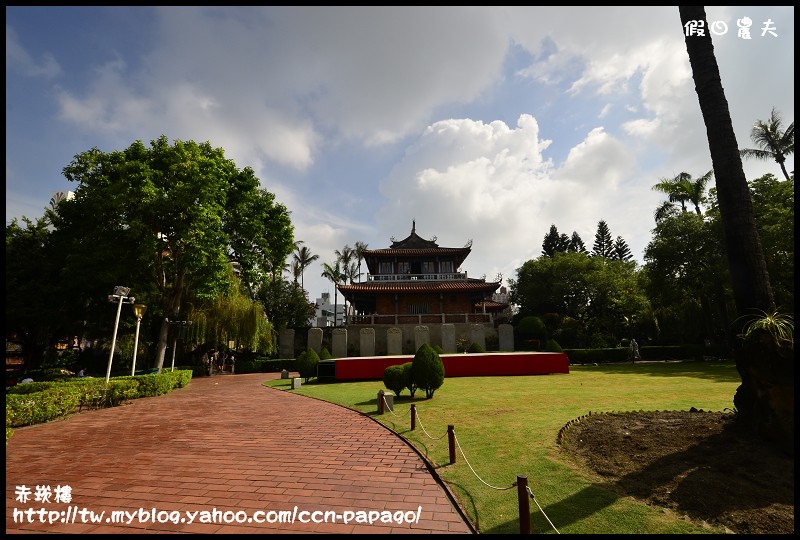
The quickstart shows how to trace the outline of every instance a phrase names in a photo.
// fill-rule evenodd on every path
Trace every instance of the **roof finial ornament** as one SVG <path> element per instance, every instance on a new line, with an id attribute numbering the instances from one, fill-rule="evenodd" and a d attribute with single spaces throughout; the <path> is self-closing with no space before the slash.
<path id="1" fill-rule="evenodd" d="M 412 219 L 412 234 L 415 233 L 415 219 L 416 218 Z"/>

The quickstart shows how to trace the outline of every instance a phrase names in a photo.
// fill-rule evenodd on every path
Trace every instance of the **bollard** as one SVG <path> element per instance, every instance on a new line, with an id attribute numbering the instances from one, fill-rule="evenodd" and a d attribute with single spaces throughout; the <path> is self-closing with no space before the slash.
<path id="1" fill-rule="evenodd" d="M 454 464 L 456 461 L 455 446 L 454 425 L 448 425 L 448 436 L 449 450 L 450 464 Z"/>
<path id="2" fill-rule="evenodd" d="M 411 428 L 410 426 L 411 431 L 415 431 L 416 419 L 416 407 L 413 403 L 411 406 Z"/>
<path id="3" fill-rule="evenodd" d="M 382 389 L 378 391 L 377 398 L 377 406 L 378 414 L 384 414 L 384 402 L 383 398 L 384 394 L 384 392 Z"/>
<path id="4" fill-rule="evenodd" d="M 388 409 L 389 413 L 394 411 L 394 394 L 390 391 L 384 391 L 383 396 L 384 410 Z"/>
<path id="5" fill-rule="evenodd" d="M 526 476 L 517 475 L 518 498 L 520 529 L 520 534 L 530 534 L 531 530 L 530 508 L 527 490 L 528 485 Z"/>

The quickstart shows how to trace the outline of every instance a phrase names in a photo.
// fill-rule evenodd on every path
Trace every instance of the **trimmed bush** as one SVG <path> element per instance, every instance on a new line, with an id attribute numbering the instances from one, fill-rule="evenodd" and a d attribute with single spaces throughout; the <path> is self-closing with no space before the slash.
<path id="1" fill-rule="evenodd" d="M 383 376 L 383 382 L 385 387 L 393 392 L 397 396 L 399 396 L 403 389 L 407 387 L 407 382 L 405 379 L 405 373 L 402 365 L 394 365 L 385 368 Z"/>
<path id="2" fill-rule="evenodd" d="M 412 366 L 411 371 L 413 380 L 417 388 L 424 389 L 426 393 L 426 398 L 431 399 L 435 391 L 444 383 L 444 365 L 438 353 L 428 344 L 424 342 L 417 351 L 412 362 Z"/>
<path id="3" fill-rule="evenodd" d="M 522 318 L 519 322 L 517 329 L 518 333 L 525 339 L 530 340 L 545 340 L 547 337 L 547 328 L 541 318 L 530 315 Z"/>
<path id="4" fill-rule="evenodd" d="M 322 347 L 321 352 L 320 350 L 319 356 L 320 360 L 323 360 L 332 359 L 333 357 L 329 350 L 325 347 Z"/>
<path id="5" fill-rule="evenodd" d="M 80 411 L 85 408 L 93 409 L 117 406 L 124 402 L 141 397 L 159 395 L 186 386 L 191 380 L 193 372 L 189 369 L 166 371 L 159 374 L 132 377 L 128 376 L 111 378 L 107 386 L 104 378 L 87 377 L 83 378 L 72 377 L 62 382 L 47 382 L 19 384 L 8 390 L 6 397 L 6 443 L 13 433 L 12 428 L 42 423 Z"/>
<path id="6" fill-rule="evenodd" d="M 413 400 L 416 390 L 418 388 L 414 380 L 412 372 L 413 366 L 413 362 L 408 362 L 401 365 L 402 370 L 403 374 L 403 379 L 405 382 L 405 388 L 409 389 L 410 396 Z"/>
<path id="7" fill-rule="evenodd" d="M 317 369 L 320 358 L 314 349 L 309 348 L 298 357 L 296 363 L 297 371 L 303 379 L 306 384 L 312 377 L 317 377 Z"/>
<path id="8" fill-rule="evenodd" d="M 10 394 L 6 396 L 7 421 L 11 420 L 11 425 L 6 427 L 18 427 L 43 423 L 70 414 L 78 409 L 80 398 L 78 392 L 67 389 L 51 389 L 29 394 Z"/>
<path id="9" fill-rule="evenodd" d="M 557 353 L 563 352 L 563 350 L 556 340 L 552 339 L 548 339 L 545 346 L 545 351 L 548 352 L 559 352 Z"/>
<path id="10" fill-rule="evenodd" d="M 437 345 L 434 345 L 433 348 L 437 353 L 441 355 L 446 353 L 445 352 L 444 350 L 441 346 Z"/>
<path id="11" fill-rule="evenodd" d="M 469 347 L 467 351 L 469 353 L 485 353 L 486 351 L 479 343 L 475 342 L 473 342 Z"/>

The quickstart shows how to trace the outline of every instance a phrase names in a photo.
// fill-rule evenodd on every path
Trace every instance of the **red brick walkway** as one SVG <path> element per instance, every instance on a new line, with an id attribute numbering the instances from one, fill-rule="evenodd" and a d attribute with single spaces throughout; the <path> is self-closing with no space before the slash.
<path id="1" fill-rule="evenodd" d="M 138 399 L 120 407 L 86 412 L 46 424 L 16 429 L 6 447 L 6 532 L 91 533 L 428 533 L 474 533 L 420 457 L 399 438 L 373 420 L 342 407 L 260 385 L 271 373 L 195 378 L 187 387 L 159 397 Z M 54 502 L 57 486 L 71 487 L 71 502 Z M 112 522 L 111 511 L 135 512 L 129 524 Z M 33 501 L 38 486 L 51 493 L 49 502 Z M 32 491 L 28 502 L 17 501 L 17 488 L 24 486 Z M 415 514 L 421 506 L 419 522 L 408 524 L 398 512 Z M 296 512 L 294 523 L 280 523 L 278 512 Z M 334 523 L 313 523 L 313 519 L 324 520 L 324 513 L 339 514 Z M 382 523 L 382 519 L 402 517 L 405 523 Z M 61 523 L 61 510 L 70 522 L 77 509 L 74 523 Z M 35 509 L 35 513 L 20 515 L 26 509 Z M 350 523 L 342 523 L 351 511 Z M 99 523 L 90 522 L 103 513 Z M 371 518 L 373 523 L 358 523 Z"/>

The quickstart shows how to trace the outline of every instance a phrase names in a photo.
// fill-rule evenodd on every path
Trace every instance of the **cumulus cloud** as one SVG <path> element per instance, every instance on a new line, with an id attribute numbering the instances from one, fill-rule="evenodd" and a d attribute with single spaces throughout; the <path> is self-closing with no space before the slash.
<path id="1" fill-rule="evenodd" d="M 40 60 L 37 61 L 27 50 L 20 41 L 17 32 L 7 24 L 6 27 L 6 58 L 7 68 L 15 69 L 29 77 L 41 77 L 47 79 L 51 79 L 61 74 L 62 70 L 55 58 L 48 52 L 43 53 Z"/>

